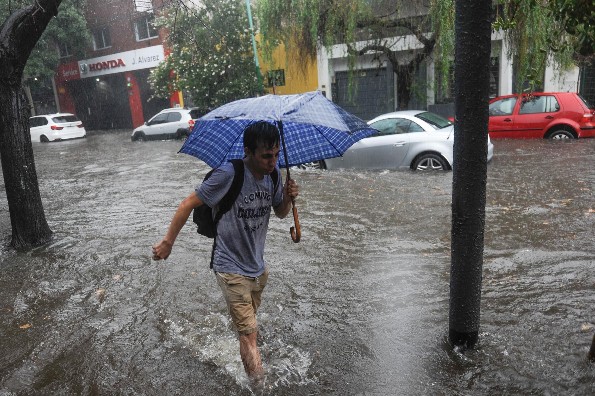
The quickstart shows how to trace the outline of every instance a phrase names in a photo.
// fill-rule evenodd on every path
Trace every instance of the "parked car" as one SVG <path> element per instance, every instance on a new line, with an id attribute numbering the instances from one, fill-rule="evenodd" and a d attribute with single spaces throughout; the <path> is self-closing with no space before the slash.
<path id="1" fill-rule="evenodd" d="M 131 136 L 131 141 L 139 141 L 159 139 L 181 139 L 188 136 L 194 127 L 195 120 L 199 118 L 199 108 L 170 108 L 162 110 L 142 125 L 134 129 Z"/>
<path id="2" fill-rule="evenodd" d="M 86 131 L 81 121 L 74 115 L 70 113 L 57 113 L 55 114 L 41 115 L 30 117 L 30 128 L 31 140 L 37 142 L 47 142 L 56 141 L 86 137 Z"/>
<path id="3" fill-rule="evenodd" d="M 443 117 L 428 111 L 411 110 L 388 113 L 379 116 L 368 122 L 370 126 L 378 130 L 377 134 L 359 141 L 349 148 L 342 157 L 332 158 L 309 165 L 325 169 L 346 168 L 379 169 L 390 169 L 409 168 L 413 170 L 451 170 L 453 161 L 453 149 L 454 135 L 453 124 Z M 493 145 L 488 137 L 488 161 L 492 159 L 493 153 Z"/>
<path id="4" fill-rule="evenodd" d="M 489 107 L 489 133 L 492 138 L 536 138 L 559 139 L 570 139 L 590 137 L 595 137 L 595 108 L 577 93 L 571 92 L 551 92 L 501 96 L 491 100 Z"/>

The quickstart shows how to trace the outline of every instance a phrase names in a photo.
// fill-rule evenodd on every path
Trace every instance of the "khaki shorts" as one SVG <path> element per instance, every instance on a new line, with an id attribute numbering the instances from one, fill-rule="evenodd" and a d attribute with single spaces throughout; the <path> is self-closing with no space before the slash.
<path id="1" fill-rule="evenodd" d="M 261 296 L 268 279 L 268 270 L 266 270 L 260 277 L 252 278 L 237 274 L 225 273 L 216 272 L 216 278 L 225 298 L 231 318 L 238 332 L 243 335 L 247 335 L 257 331 L 256 312 L 261 303 Z"/>

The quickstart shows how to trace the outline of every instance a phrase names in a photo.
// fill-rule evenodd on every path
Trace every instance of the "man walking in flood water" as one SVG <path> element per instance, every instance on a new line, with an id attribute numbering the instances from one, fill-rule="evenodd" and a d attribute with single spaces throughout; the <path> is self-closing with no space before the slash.
<path id="1" fill-rule="evenodd" d="M 264 259 L 264 247 L 272 207 L 277 217 L 285 218 L 291 209 L 291 201 L 298 196 L 298 187 L 294 180 L 288 179 L 282 188 L 276 188 L 271 175 L 274 171 L 278 174 L 277 180 L 281 182 L 280 171 L 276 165 L 280 153 L 279 132 L 275 126 L 266 122 L 257 122 L 247 127 L 244 133 L 244 179 L 240 193 L 229 211 L 223 214 L 217 225 L 217 236 L 212 258 L 212 264 L 218 283 L 222 290 L 233 322 L 239 334 L 240 354 L 248 377 L 256 384 L 261 384 L 264 378 L 264 373 L 260 353 L 257 346 L 257 329 L 256 312 L 261 302 L 261 296 L 268 279 L 268 271 Z M 153 246 L 153 260 L 167 259 L 170 254 L 175 240 L 193 209 L 205 204 L 212 208 L 216 208 L 232 184 L 234 173 L 234 166 L 229 162 L 220 167 L 192 193 L 180 203 L 164 238 Z"/>

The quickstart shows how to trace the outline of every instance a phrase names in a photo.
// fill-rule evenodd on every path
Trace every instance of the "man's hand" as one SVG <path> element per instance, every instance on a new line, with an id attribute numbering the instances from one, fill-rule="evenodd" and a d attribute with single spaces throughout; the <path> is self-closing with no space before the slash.
<path id="1" fill-rule="evenodd" d="M 285 184 L 284 189 L 284 196 L 295 199 L 299 194 L 299 188 L 296 182 L 292 179 L 288 179 Z"/>
<path id="2" fill-rule="evenodd" d="M 171 222 L 165 237 L 158 243 L 152 246 L 153 260 L 167 259 L 171 252 L 174 243 L 180 231 L 186 222 L 193 209 L 203 204 L 194 191 L 191 194 L 180 203 L 176 212 Z"/>
<path id="3" fill-rule="evenodd" d="M 299 188 L 296 182 L 292 179 L 288 179 L 283 187 L 283 201 L 279 206 L 274 208 L 275 213 L 277 217 L 281 218 L 285 218 L 290 211 L 292 207 L 292 199 L 298 198 L 299 192 Z"/>
<path id="4" fill-rule="evenodd" d="M 153 256 L 153 260 L 162 260 L 160 259 L 166 260 L 170 254 L 172 249 L 172 243 L 169 242 L 164 239 L 152 247 Z"/>

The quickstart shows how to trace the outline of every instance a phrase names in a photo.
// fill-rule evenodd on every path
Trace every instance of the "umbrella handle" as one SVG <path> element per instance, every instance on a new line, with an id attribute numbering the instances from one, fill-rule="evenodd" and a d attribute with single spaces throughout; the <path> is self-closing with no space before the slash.
<path id="1" fill-rule="evenodd" d="M 295 226 L 290 228 L 290 232 L 292 240 L 296 243 L 300 242 L 301 236 L 301 228 L 299 222 L 297 209 L 295 206 L 295 202 L 294 198 L 291 198 L 292 208 Z M 281 140 L 286 164 L 287 180 L 291 179 L 290 175 L 289 162 L 287 151 L 287 148 L 285 142 L 283 126 L 282 121 L 277 122 Z"/>
<path id="2" fill-rule="evenodd" d="M 290 227 L 290 232 L 292 240 L 296 243 L 300 242 L 301 236 L 301 228 L 299 222 L 297 209 L 295 206 L 294 200 L 292 198 L 292 208 L 295 226 Z"/>

